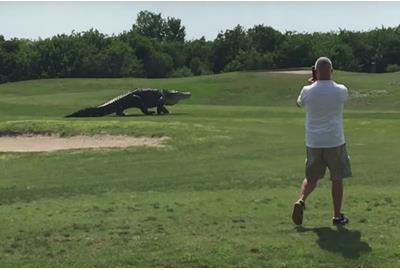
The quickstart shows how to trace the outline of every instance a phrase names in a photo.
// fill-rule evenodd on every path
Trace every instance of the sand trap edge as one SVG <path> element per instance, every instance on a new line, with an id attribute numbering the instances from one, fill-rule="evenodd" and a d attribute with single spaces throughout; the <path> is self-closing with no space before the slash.
<path id="1" fill-rule="evenodd" d="M 124 135 L 98 135 L 90 136 L 82 135 L 67 137 L 61 137 L 57 135 L 43 135 L 21 134 L 22 135 L 0 136 L 0 152 L 7 153 L 47 152 L 66 150 L 113 149 L 117 148 L 121 149 L 134 146 L 140 147 L 141 146 L 161 148 L 166 146 L 162 143 L 169 139 L 169 137 L 146 137 L 144 136 L 136 137 Z"/>

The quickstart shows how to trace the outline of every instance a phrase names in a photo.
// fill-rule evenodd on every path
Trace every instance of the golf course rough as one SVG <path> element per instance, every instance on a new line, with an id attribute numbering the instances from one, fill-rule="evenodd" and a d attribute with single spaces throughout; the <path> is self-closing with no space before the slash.
<path id="1" fill-rule="evenodd" d="M 32 153 L 0 153 L 0 266 L 5 267 L 395 267 L 400 267 L 399 203 L 398 167 L 400 124 L 400 73 L 366 74 L 335 71 L 334 80 L 361 94 L 351 95 L 345 109 L 344 126 L 354 177 L 345 180 L 344 211 L 352 223 L 340 230 L 331 225 L 332 210 L 329 178 L 322 179 L 307 203 L 303 228 L 296 228 L 291 221 L 292 203 L 297 199 L 298 189 L 304 175 L 304 111 L 295 107 L 295 100 L 309 75 L 261 72 L 238 72 L 216 75 L 168 79 L 57 79 L 19 82 L 0 85 L 0 136 L 17 136 L 25 134 L 46 135 L 56 134 L 62 138 L 78 136 L 121 136 L 155 138 L 170 137 L 162 143 L 165 147 L 132 147 L 101 151 L 88 149 Z M 122 90 L 143 87 L 185 90 L 192 93 L 191 99 L 174 106 L 170 116 L 144 116 L 137 110 L 128 110 L 126 117 L 110 116 L 98 119 L 66 119 L 62 117 L 74 110 L 97 104 L 119 94 Z"/>

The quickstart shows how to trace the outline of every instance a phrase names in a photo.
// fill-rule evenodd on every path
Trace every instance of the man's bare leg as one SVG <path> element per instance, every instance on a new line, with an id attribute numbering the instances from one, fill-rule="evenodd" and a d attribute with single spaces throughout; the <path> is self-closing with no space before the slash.
<path id="1" fill-rule="evenodd" d="M 314 189 L 316 185 L 316 180 L 314 181 L 306 179 L 304 179 L 301 187 L 300 194 L 300 198 L 294 205 L 292 216 L 292 218 L 293 222 L 297 225 L 301 225 L 303 220 L 303 211 L 305 207 L 305 200 Z"/>
<path id="2" fill-rule="evenodd" d="M 305 201 L 307 197 L 311 194 L 314 189 L 315 189 L 317 181 L 315 180 L 308 180 L 306 177 L 303 181 L 300 192 L 300 200 L 301 200 Z"/>
<path id="3" fill-rule="evenodd" d="M 341 210 L 343 194 L 343 181 L 341 180 L 337 180 L 339 181 L 332 181 L 332 196 L 334 208 L 334 217 L 340 217 L 341 215 Z"/>

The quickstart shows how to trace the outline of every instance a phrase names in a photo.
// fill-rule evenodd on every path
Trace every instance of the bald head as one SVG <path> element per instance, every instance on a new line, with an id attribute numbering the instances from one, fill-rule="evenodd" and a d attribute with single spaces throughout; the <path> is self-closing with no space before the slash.
<path id="1" fill-rule="evenodd" d="M 332 63 L 330 59 L 326 57 L 319 57 L 315 63 L 316 74 L 319 81 L 320 80 L 329 80 L 331 79 L 331 75 L 333 70 Z"/>

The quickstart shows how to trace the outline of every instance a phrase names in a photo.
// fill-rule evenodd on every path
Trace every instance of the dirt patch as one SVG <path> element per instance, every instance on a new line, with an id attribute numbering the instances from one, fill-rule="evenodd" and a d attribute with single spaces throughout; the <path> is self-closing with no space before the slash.
<path id="1" fill-rule="evenodd" d="M 45 152 L 71 149 L 110 148 L 124 148 L 132 146 L 164 147 L 163 142 L 168 137 L 134 137 L 119 135 L 115 136 L 109 135 L 84 136 L 62 137 L 51 135 L 53 136 L 35 135 L 20 135 L 18 136 L 4 136 L 0 137 L 0 152 Z"/>

